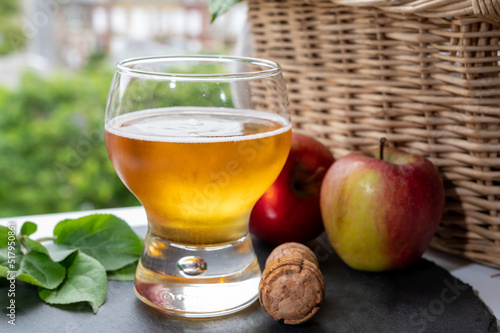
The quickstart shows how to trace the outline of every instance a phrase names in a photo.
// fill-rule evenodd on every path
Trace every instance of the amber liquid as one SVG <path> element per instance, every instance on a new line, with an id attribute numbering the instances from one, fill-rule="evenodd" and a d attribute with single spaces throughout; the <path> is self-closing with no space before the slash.
<path id="1" fill-rule="evenodd" d="M 114 118 L 106 126 L 105 137 L 107 150 L 116 172 L 127 187 L 141 202 L 147 213 L 150 233 L 166 241 L 186 245 L 204 246 L 233 242 L 248 234 L 248 220 L 251 209 L 260 196 L 266 191 L 277 177 L 285 162 L 290 148 L 291 134 L 289 122 L 279 116 L 264 112 L 198 108 L 190 110 L 176 108 L 139 111 Z"/>

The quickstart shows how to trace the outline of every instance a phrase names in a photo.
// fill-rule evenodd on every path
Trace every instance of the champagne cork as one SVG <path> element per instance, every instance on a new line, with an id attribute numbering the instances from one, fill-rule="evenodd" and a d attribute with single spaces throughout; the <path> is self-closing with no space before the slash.
<path id="1" fill-rule="evenodd" d="M 286 324 L 300 324 L 312 318 L 318 311 L 324 298 L 325 292 L 324 279 L 318 266 L 318 262 L 316 257 L 312 251 L 304 245 L 296 243 L 285 243 L 276 248 L 268 258 L 259 286 L 259 299 L 263 308 L 270 317 L 277 321 L 280 321 Z"/>
<path id="2" fill-rule="evenodd" d="M 293 256 L 300 257 L 306 259 L 310 261 L 318 267 L 319 267 L 319 263 L 315 254 L 306 246 L 300 243 L 293 242 L 289 242 L 280 245 L 274 249 L 268 257 L 266 261 L 266 268 L 273 261 L 281 257 L 289 257 Z"/>

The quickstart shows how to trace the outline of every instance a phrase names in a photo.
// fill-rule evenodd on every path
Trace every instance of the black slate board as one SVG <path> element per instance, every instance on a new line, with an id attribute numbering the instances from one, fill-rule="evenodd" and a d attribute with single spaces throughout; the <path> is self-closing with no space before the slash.
<path id="1" fill-rule="evenodd" d="M 106 302 L 95 316 L 87 304 L 59 306 L 48 306 L 39 299 L 35 288 L 21 282 L 17 283 L 16 298 L 16 327 L 7 324 L 7 283 L 3 278 L 0 284 L 0 305 L 2 314 L 0 318 L 0 332 L 32 332 L 49 333 L 104 332 L 108 333 L 135 332 L 205 332 L 221 333 L 228 332 L 315 332 L 450 332 L 456 333 L 497 332 L 496 319 L 475 295 L 471 287 L 451 276 L 446 270 L 424 259 L 404 270 L 385 273 L 372 273 L 360 272 L 349 268 L 336 256 L 324 235 L 309 244 L 320 260 L 320 268 L 325 277 L 326 297 L 320 310 L 315 317 L 308 322 L 298 326 L 288 326 L 274 321 L 268 317 L 257 302 L 239 313 L 211 319 L 185 319 L 167 315 L 153 310 L 138 300 L 134 294 L 132 282 L 110 281 Z M 273 246 L 254 239 L 254 246 L 262 268 Z M 137 233 L 144 234 L 146 228 L 138 228 Z"/>

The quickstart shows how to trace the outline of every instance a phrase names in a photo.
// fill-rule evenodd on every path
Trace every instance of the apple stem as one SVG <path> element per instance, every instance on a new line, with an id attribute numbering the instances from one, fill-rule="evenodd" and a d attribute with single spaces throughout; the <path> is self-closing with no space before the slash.
<path id="1" fill-rule="evenodd" d="M 308 184 L 315 180 L 315 179 L 325 171 L 325 169 L 324 167 L 320 167 L 315 171 L 316 172 L 312 174 L 302 183 L 304 184 Z"/>
<path id="2" fill-rule="evenodd" d="M 387 141 L 385 137 L 383 137 L 379 139 L 379 148 L 380 153 L 379 157 L 381 161 L 382 160 L 384 159 L 384 154 L 383 156 L 384 150 L 384 146 L 386 141 Z"/>

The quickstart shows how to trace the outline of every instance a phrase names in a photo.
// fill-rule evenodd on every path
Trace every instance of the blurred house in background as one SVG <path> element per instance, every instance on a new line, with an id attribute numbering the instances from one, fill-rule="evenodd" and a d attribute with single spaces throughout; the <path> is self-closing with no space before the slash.
<path id="1" fill-rule="evenodd" d="M 102 52 L 113 59 L 144 55 L 178 53 L 219 52 L 232 49 L 245 21 L 244 12 L 236 10 L 221 17 L 212 24 L 210 22 L 211 16 L 208 8 L 209 0 L 147 0 L 143 1 L 121 0 L 72 0 L 58 6 L 52 28 L 55 37 L 54 41 L 58 53 L 55 55 L 59 61 L 71 67 L 76 67 L 83 63 L 89 55 L 95 52 Z"/>
<path id="2" fill-rule="evenodd" d="M 26 47 L 18 54 L 0 57 L 0 71 L 9 74 L 0 79 L 0 84 L 12 85 L 16 80 L 16 74 L 24 67 L 31 67 L 38 71 L 49 71 L 56 68 L 78 68 L 86 63 L 89 57 L 98 53 L 108 57 L 112 63 L 125 58 L 150 55 L 192 53 L 222 53 L 233 54 L 235 45 L 246 21 L 246 6 L 242 4 L 238 5 L 212 23 L 208 7 L 211 0 L 32 0 L 19 0 L 22 5 L 21 25 L 27 39 Z"/>

